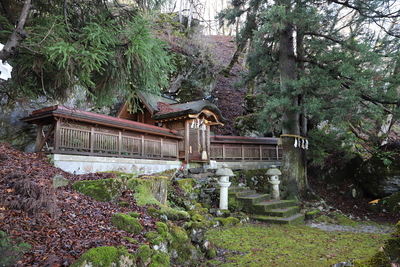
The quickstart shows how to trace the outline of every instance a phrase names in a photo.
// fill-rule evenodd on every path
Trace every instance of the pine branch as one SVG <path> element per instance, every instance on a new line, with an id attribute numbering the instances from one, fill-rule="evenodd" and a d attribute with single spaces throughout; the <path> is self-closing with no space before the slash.
<path id="1" fill-rule="evenodd" d="M 394 11 L 396 12 L 391 12 L 387 14 L 385 14 L 381 12 L 370 7 L 357 6 L 350 3 L 349 4 L 349 0 L 342 1 L 338 0 L 329 0 L 329 2 L 332 2 L 346 7 L 357 11 L 359 14 L 368 18 L 395 18 L 400 17 L 400 13 L 399 10 Z M 374 14 L 376 15 L 369 15 L 370 12 Z"/>

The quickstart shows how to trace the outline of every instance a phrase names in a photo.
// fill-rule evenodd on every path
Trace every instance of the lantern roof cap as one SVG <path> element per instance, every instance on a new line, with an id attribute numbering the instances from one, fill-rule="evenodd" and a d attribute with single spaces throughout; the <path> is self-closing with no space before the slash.
<path id="1" fill-rule="evenodd" d="M 223 164 L 222 167 L 217 170 L 216 175 L 219 176 L 234 176 L 234 174 L 232 170 L 228 168 L 226 164 Z"/>
<path id="2" fill-rule="evenodd" d="M 278 169 L 276 165 L 271 165 L 271 167 L 266 173 L 266 175 L 270 176 L 275 175 L 280 175 L 282 174 L 280 170 Z"/>

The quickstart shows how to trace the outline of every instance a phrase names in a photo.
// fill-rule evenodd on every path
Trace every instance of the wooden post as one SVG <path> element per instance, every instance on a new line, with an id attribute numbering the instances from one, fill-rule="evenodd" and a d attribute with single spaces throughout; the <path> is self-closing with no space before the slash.
<path id="1" fill-rule="evenodd" d="M 163 159 L 163 137 L 161 137 L 160 140 L 160 149 L 161 159 Z"/>
<path id="2" fill-rule="evenodd" d="M 57 118 L 55 119 L 57 120 L 54 132 L 54 150 L 60 150 L 60 143 L 61 135 L 60 137 L 61 120 Z"/>
<path id="3" fill-rule="evenodd" d="M 189 120 L 185 120 L 185 129 L 184 138 L 185 158 L 185 162 L 188 163 L 189 161 L 189 133 L 190 129 Z"/>
<path id="4" fill-rule="evenodd" d="M 208 154 L 208 158 L 210 161 L 211 157 L 211 147 L 210 142 L 211 144 L 210 139 L 210 125 L 207 124 L 206 126 L 207 128 L 206 133 L 207 131 L 207 135 L 206 140 L 207 138 L 206 147 L 206 149 Z"/>
<path id="5" fill-rule="evenodd" d="M 120 129 L 118 132 L 119 133 L 118 138 L 118 145 L 117 143 L 118 149 L 118 154 L 121 155 L 122 143 L 122 133 Z"/>
<path id="6" fill-rule="evenodd" d="M 43 125 L 42 123 L 38 123 L 38 128 L 37 132 L 36 145 L 35 152 L 40 152 L 40 145 L 42 142 L 42 137 L 43 139 L 42 135 Z"/>

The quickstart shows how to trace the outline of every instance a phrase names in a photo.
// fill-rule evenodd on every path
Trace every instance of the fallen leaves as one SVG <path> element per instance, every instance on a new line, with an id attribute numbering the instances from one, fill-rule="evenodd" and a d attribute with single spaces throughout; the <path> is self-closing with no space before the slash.
<path id="1" fill-rule="evenodd" d="M 138 207 L 130 191 L 124 194 L 124 201 L 130 204 L 129 207 L 120 207 L 114 203 L 100 202 L 74 191 L 70 186 L 55 189 L 51 187 L 52 178 L 58 173 L 71 181 L 105 179 L 113 177 L 112 173 L 94 173 L 86 175 L 74 175 L 63 171 L 51 165 L 45 155 L 23 152 L 12 149 L 6 144 L 0 142 L 0 155 L 2 155 L 0 162 L 0 204 L 8 199 L 16 200 L 23 197 L 20 183 L 27 179 L 32 190 L 31 201 L 42 196 L 44 191 L 48 193 L 50 197 L 53 193 L 56 206 L 54 211 L 50 211 L 47 207 L 40 206 L 35 210 L 29 210 L 10 208 L 4 205 L 0 205 L 0 230 L 6 232 L 10 239 L 17 239 L 30 244 L 32 248 L 16 266 L 68 266 L 84 253 L 91 248 L 102 246 L 114 246 L 123 245 L 130 251 L 136 251 L 140 243 L 148 242 L 142 234 L 137 235 L 128 233 L 117 228 L 111 224 L 110 219 L 114 213 L 123 213 L 136 212 L 140 214 L 138 219 L 144 227 L 143 233 L 157 229 L 155 224 L 156 220 L 146 214 L 147 207 Z M 138 242 L 131 242 L 124 238 L 127 237 Z M 15 184 L 19 186 L 19 191 L 15 189 Z"/>

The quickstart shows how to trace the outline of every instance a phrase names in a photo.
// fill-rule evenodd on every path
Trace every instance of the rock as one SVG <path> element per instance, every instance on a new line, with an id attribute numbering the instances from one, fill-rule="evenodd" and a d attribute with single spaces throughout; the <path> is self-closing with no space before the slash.
<path id="1" fill-rule="evenodd" d="M 369 195 L 376 198 L 382 198 L 398 192 L 400 188 L 400 160 L 393 161 L 389 166 L 385 165 L 383 161 L 377 156 L 373 156 L 370 160 L 366 161 L 362 166 L 357 177 L 357 179 L 365 192 Z"/>
<path id="2" fill-rule="evenodd" d="M 396 214 L 400 213 L 400 192 L 398 192 L 379 200 L 378 202 L 374 203 L 370 203 L 370 205 L 369 209 L 375 212 L 392 212 Z"/>
<path id="3" fill-rule="evenodd" d="M 86 267 L 90 266 L 95 267 L 110 267 L 115 266 L 126 267 L 130 266 L 131 267 L 137 266 L 136 264 L 136 260 L 135 256 L 129 253 L 125 248 L 105 247 L 99 247 L 95 248 L 92 248 L 87 252 L 81 256 L 78 260 L 71 265 L 71 267 Z"/>
<path id="4" fill-rule="evenodd" d="M 62 176 L 58 174 L 53 177 L 53 187 L 56 188 L 66 186 L 70 183 L 70 181 Z"/>

